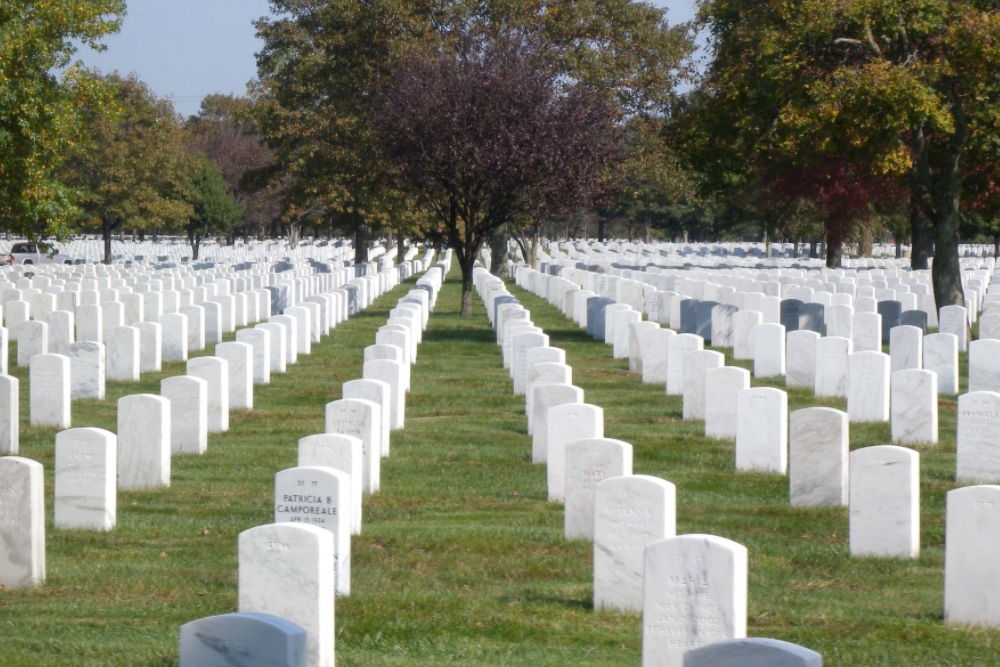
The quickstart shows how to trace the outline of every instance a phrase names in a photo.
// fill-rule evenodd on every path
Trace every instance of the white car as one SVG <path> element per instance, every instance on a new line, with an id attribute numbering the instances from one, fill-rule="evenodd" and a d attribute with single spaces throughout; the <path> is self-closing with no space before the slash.
<path id="1" fill-rule="evenodd" d="M 73 258 L 61 253 L 53 246 L 43 242 L 38 244 L 27 242 L 19 242 L 12 245 L 9 264 L 47 264 L 54 263 L 73 264 Z"/>

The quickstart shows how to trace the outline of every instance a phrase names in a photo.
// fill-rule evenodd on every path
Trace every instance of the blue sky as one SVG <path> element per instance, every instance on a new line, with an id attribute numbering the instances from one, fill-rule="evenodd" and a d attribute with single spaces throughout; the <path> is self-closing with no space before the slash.
<path id="1" fill-rule="evenodd" d="M 186 116 L 196 114 L 203 96 L 217 92 L 245 95 L 247 82 L 256 75 L 255 54 L 261 44 L 255 37 L 252 20 L 269 13 L 268 0 L 128 0 L 128 12 L 120 33 L 105 40 L 108 48 L 103 54 L 81 49 L 78 56 L 86 65 L 107 72 L 116 70 L 125 75 L 133 71 L 160 96 L 172 99 L 178 112 Z M 694 0 L 654 0 L 653 4 L 668 7 L 668 17 L 671 23 L 690 20 L 694 13 Z"/>

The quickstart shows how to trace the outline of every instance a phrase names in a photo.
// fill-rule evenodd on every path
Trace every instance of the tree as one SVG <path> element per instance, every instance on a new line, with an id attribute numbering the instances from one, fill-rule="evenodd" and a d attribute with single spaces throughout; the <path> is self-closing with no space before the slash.
<path id="1" fill-rule="evenodd" d="M 619 118 L 634 114 L 663 112 L 671 101 L 677 81 L 688 73 L 687 57 L 695 48 L 687 26 L 667 26 L 662 9 L 629 0 L 556 0 L 544 3 L 495 0 L 474 3 L 451 0 L 429 3 L 413 0 L 330 0 L 326 1 L 272 0 L 277 18 L 261 20 L 256 27 L 265 45 L 258 57 L 257 115 L 265 137 L 278 156 L 272 177 L 288 177 L 290 184 L 283 197 L 283 219 L 292 226 L 308 216 L 315 220 L 332 218 L 350 225 L 358 240 L 367 227 L 400 231 L 398 220 L 420 218 L 381 152 L 370 122 L 378 91 L 388 82 L 398 65 L 416 52 L 453 48 L 457 35 L 493 36 L 518 32 L 547 44 L 558 67 L 568 78 L 604 92 Z"/>
<path id="2" fill-rule="evenodd" d="M 967 153 L 974 142 L 998 135 L 997 110 L 1000 99 L 1000 20 L 993 2 L 933 0 L 901 3 L 894 0 L 848 0 L 834 3 L 812 0 L 800 2 L 733 0 L 711 0 L 702 6 L 702 18 L 710 28 L 716 57 L 707 79 L 715 109 L 723 112 L 745 154 L 779 151 L 785 155 L 813 156 L 817 162 L 833 157 L 843 158 L 858 173 L 898 179 L 907 185 L 913 205 L 914 268 L 925 267 L 926 234 L 932 232 L 937 246 L 932 274 L 937 306 L 963 303 L 957 248 L 960 205 Z"/>
<path id="3" fill-rule="evenodd" d="M 82 205 L 89 220 L 100 228 L 104 242 L 106 264 L 111 261 L 111 240 L 113 231 L 126 225 L 134 230 L 182 228 L 192 213 L 191 205 L 185 199 L 183 175 L 191 158 L 183 150 L 183 136 L 180 122 L 169 101 L 157 98 L 148 87 L 133 75 L 126 78 L 113 74 L 104 78 L 114 91 L 115 109 L 98 106 L 86 110 L 89 124 L 87 140 L 76 145 L 62 171 L 66 182 L 82 192 Z"/>
<path id="4" fill-rule="evenodd" d="M 516 39 L 482 39 L 471 37 L 461 40 L 456 49 L 429 55 L 417 54 L 398 70 L 375 115 L 375 127 L 385 152 L 409 186 L 445 227 L 448 244 L 455 251 L 463 276 L 462 316 L 471 316 L 472 272 L 478 254 L 494 229 L 521 216 L 587 204 L 596 196 L 618 154 L 618 133 L 613 124 L 613 111 L 600 96 L 581 84 L 562 89 L 558 68 L 537 44 Z"/>
<path id="5" fill-rule="evenodd" d="M 105 106 L 109 100 L 104 82 L 83 75 L 78 64 L 71 64 L 76 42 L 101 51 L 100 39 L 118 30 L 124 11 L 124 0 L 54 0 L 30 3 L 14 0 L 0 3 L 0 226 L 33 239 L 65 233 L 67 224 L 77 216 L 75 193 L 55 176 L 66 154 L 80 139 L 85 117 L 84 109 Z M 61 81 L 54 72 L 63 70 Z"/>
<path id="6" fill-rule="evenodd" d="M 281 183 L 257 182 L 247 176 L 252 172 L 269 167 L 274 163 L 274 153 L 265 143 L 253 119 L 253 101 L 231 95 L 214 94 L 204 97 L 198 115 L 190 117 L 185 125 L 187 135 L 186 146 L 191 153 L 205 156 L 218 165 L 228 193 L 243 206 L 243 214 L 236 224 L 227 225 L 226 232 L 242 231 L 244 236 L 250 233 L 264 233 L 280 215 L 279 199 L 281 192 Z"/>
<path id="7" fill-rule="evenodd" d="M 193 169 L 188 173 L 187 199 L 193 210 L 187 223 L 184 227 L 191 245 L 194 259 L 198 259 L 201 241 L 210 233 L 217 234 L 228 234 L 243 216 L 245 206 L 237 202 L 230 194 L 221 170 L 215 162 L 203 156 L 194 160 Z"/>

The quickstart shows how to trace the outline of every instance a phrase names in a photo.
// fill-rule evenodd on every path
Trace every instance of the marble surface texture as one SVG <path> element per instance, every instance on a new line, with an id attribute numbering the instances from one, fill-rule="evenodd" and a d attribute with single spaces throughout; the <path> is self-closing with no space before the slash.
<path id="1" fill-rule="evenodd" d="M 706 393 L 706 374 L 709 370 L 722 367 L 726 358 L 722 353 L 710 350 L 695 350 L 684 357 L 684 381 L 682 397 L 682 412 L 684 420 L 705 420 Z"/>
<path id="2" fill-rule="evenodd" d="M 594 609 L 599 610 L 618 610 L 638 613 L 642 611 L 643 589 L 643 558 L 645 546 L 654 541 L 674 536 L 676 531 L 676 490 L 674 485 L 664 479 L 643 475 L 630 475 L 604 479 L 596 484 L 594 494 Z"/>
<path id="3" fill-rule="evenodd" d="M 381 423 L 381 409 L 379 405 L 371 401 L 363 399 L 341 399 L 327 404 L 325 410 L 325 433 L 352 435 L 362 442 L 362 492 L 367 495 L 377 492 L 380 485 L 380 455 L 381 445 L 378 439 L 377 425 Z"/>
<path id="4" fill-rule="evenodd" d="M 321 466 L 337 469 L 348 475 L 351 481 L 351 533 L 357 535 L 361 534 L 362 520 L 362 444 L 359 438 L 341 434 L 318 434 L 301 438 L 298 442 L 298 451 L 297 466 Z"/>
<path id="5" fill-rule="evenodd" d="M 919 455 L 912 449 L 891 445 L 880 445 L 853 450 L 850 455 L 849 544 L 851 555 L 899 558 L 917 558 L 919 551 L 920 516 L 919 511 Z"/>
<path id="6" fill-rule="evenodd" d="M 247 613 L 232 613 L 198 619 L 180 626 L 178 667 L 228 666 L 235 665 L 242 667 L 306 667 L 307 650 L 306 633 L 301 627 L 284 619 L 265 614 Z"/>
<path id="7" fill-rule="evenodd" d="M 208 401 L 209 385 L 205 379 L 190 375 L 182 375 L 165 378 L 161 382 L 161 396 L 170 401 L 171 409 L 170 449 L 172 454 L 203 454 L 207 449 L 208 417 Z"/>
<path id="8" fill-rule="evenodd" d="M 63 355 L 53 354 L 39 354 L 32 357 L 30 364 L 29 377 L 30 422 L 32 426 L 45 426 L 65 429 L 70 427 L 71 417 L 70 358 Z"/>
<path id="9" fill-rule="evenodd" d="M 171 418 L 170 401 L 160 396 L 148 394 L 135 394 L 120 398 L 117 403 L 118 477 L 118 489 L 123 490 L 133 490 L 168 487 L 171 479 L 171 440 L 170 436 Z"/>
<path id="10" fill-rule="evenodd" d="M 1000 579 L 995 575 L 1000 567 L 1000 486 L 980 485 L 951 490 L 946 496 L 944 599 L 944 619 L 946 624 L 957 624 L 1000 627 Z"/>
<path id="11" fill-rule="evenodd" d="M 851 423 L 880 422 L 888 422 L 890 418 L 890 357 L 882 352 L 872 351 L 860 351 L 849 356 L 847 410 Z"/>
<path id="12" fill-rule="evenodd" d="M 203 356 L 189 359 L 186 366 L 188 375 L 200 378 L 207 382 L 207 428 L 209 433 L 224 432 L 229 429 L 229 380 L 228 361 L 219 357 L 211 356 Z"/>
<path id="13" fill-rule="evenodd" d="M 117 438 L 115 434 L 99 428 L 74 428 L 56 433 L 55 444 L 54 506 L 54 526 L 63 529 L 80 529 L 106 531 L 113 529 L 116 523 L 117 491 Z"/>
<path id="14" fill-rule="evenodd" d="M 1000 393 L 980 391 L 967 393 L 958 397 L 958 416 L 956 448 L 956 479 L 960 482 L 972 482 L 985 483 L 1000 482 Z"/>
<path id="15" fill-rule="evenodd" d="M 686 651 L 719 641 L 746 637 L 748 571 L 748 553 L 744 546 L 730 540 L 713 535 L 689 534 L 656 541 L 646 546 L 644 556 L 644 593 L 642 619 L 642 667 L 683 667 Z"/>
<path id="16" fill-rule="evenodd" d="M 823 662 L 821 654 L 796 644 L 774 639 L 753 637 L 749 638 L 726 640 L 688 651 L 684 656 L 684 667 L 822 667 Z"/>
<path id="17" fill-rule="evenodd" d="M 923 369 L 935 372 L 937 377 L 939 395 L 954 395 L 958 393 L 959 383 L 958 339 L 955 335 L 945 333 L 929 334 L 923 338 Z"/>
<path id="18" fill-rule="evenodd" d="M 372 378 L 364 378 L 343 383 L 341 393 L 343 399 L 362 399 L 371 401 L 380 407 L 381 422 L 376 426 L 376 439 L 378 443 L 378 450 L 380 458 L 386 458 L 390 452 L 390 433 L 391 429 L 390 414 L 390 406 L 392 399 L 392 388 L 387 382 Z"/>
<path id="19" fill-rule="evenodd" d="M 229 378 L 229 409 L 245 409 L 249 410 L 253 408 L 253 349 L 250 344 L 238 342 L 224 342 L 216 345 L 214 351 L 215 356 L 226 361 Z"/>
<path id="20" fill-rule="evenodd" d="M 968 391 L 987 391 L 1000 392 L 1000 340 L 988 339 L 980 339 L 970 343 L 968 347 Z"/>
<path id="21" fill-rule="evenodd" d="M 578 539 L 592 540 L 594 532 L 594 487 L 600 481 L 608 478 L 632 474 L 632 446 L 628 443 L 610 438 L 596 438 L 572 441 L 566 444 L 565 453 L 564 537 L 569 540 Z"/>
<path id="22" fill-rule="evenodd" d="M 351 479 L 349 474 L 335 468 L 318 466 L 299 466 L 275 473 L 274 490 L 274 523 L 288 522 L 311 525 L 326 529 L 334 535 L 334 583 L 336 594 L 345 596 L 350 594 L 351 574 L 351 499 Z"/>
<path id="23" fill-rule="evenodd" d="M 835 506 L 846 505 L 848 501 L 848 450 L 849 446 L 848 415 L 836 409 L 823 407 L 814 407 L 793 411 L 789 417 L 789 470 L 790 504 L 794 506 Z"/>
<path id="24" fill-rule="evenodd" d="M 273 615 L 299 625 L 307 632 L 307 667 L 334 667 L 335 629 L 334 606 L 335 594 L 333 570 L 335 547 L 333 534 L 319 527 L 303 524 L 283 523 L 263 525 L 244 531 L 238 538 L 238 608 L 240 612 L 253 612 Z"/>
<path id="25" fill-rule="evenodd" d="M 735 439 L 737 432 L 737 394 L 750 387 L 750 372 L 745 369 L 732 366 L 724 366 L 707 370 L 705 377 L 705 436 L 723 439 Z"/>
<path id="26" fill-rule="evenodd" d="M 752 329 L 754 352 L 754 377 L 760 378 L 777 377 L 785 375 L 785 340 L 786 330 L 783 324 L 763 323 Z"/>
<path id="27" fill-rule="evenodd" d="M 737 418 L 735 456 L 735 465 L 738 470 L 755 470 L 783 474 L 787 473 L 788 451 L 788 428 L 787 393 L 780 389 L 768 387 L 754 387 L 737 393 Z"/>
<path id="28" fill-rule="evenodd" d="M 546 467 L 548 498 L 550 502 L 565 502 L 565 448 L 568 443 L 578 440 L 600 438 L 604 437 L 603 409 L 598 406 L 578 402 L 553 406 L 548 412 L 548 438 L 547 442 L 548 452 Z"/>
<path id="29" fill-rule="evenodd" d="M 933 372 L 919 369 L 910 369 L 893 373 L 891 377 L 891 397 L 890 401 L 891 421 L 891 438 L 894 443 L 911 444 L 938 444 L 938 401 L 937 376 Z"/>
<path id="30" fill-rule="evenodd" d="M 660 328 L 644 333 L 641 343 L 642 355 L 642 383 L 647 384 L 658 384 L 665 387 L 668 376 L 668 355 L 667 348 L 669 339 L 677 333 L 667 328 Z"/>
<path id="31" fill-rule="evenodd" d="M 541 463 L 548 461 L 548 420 L 549 410 L 556 406 L 569 403 L 578 404 L 584 403 L 584 391 L 578 387 L 566 384 L 544 384 L 534 388 L 532 399 L 533 432 L 532 436 L 532 462 Z"/>
<path id="32" fill-rule="evenodd" d="M 271 333 L 267 329 L 255 327 L 241 329 L 236 332 L 236 342 L 243 343 L 250 345 L 252 350 L 252 384 L 266 385 L 270 383 L 271 361 Z"/>
<path id="33" fill-rule="evenodd" d="M 39 585 L 45 580 L 45 520 L 42 464 L 32 460 L 16 456 L 0 457 L 0 585 L 9 590 Z"/>

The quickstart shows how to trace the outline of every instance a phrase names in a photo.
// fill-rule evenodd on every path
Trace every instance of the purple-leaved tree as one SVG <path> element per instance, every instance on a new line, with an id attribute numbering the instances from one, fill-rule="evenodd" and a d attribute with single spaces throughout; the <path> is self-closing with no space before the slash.
<path id="1" fill-rule="evenodd" d="M 588 205 L 608 189 L 611 167 L 620 157 L 620 140 L 612 109 L 600 94 L 561 75 L 553 61 L 537 43 L 516 38 L 465 38 L 459 40 L 453 49 L 410 57 L 395 73 L 375 111 L 374 126 L 387 157 L 398 169 L 402 180 L 430 210 L 443 229 L 444 238 L 456 254 L 463 275 L 462 316 L 471 316 L 472 273 L 477 256 L 493 229 L 517 218 Z"/>

